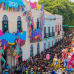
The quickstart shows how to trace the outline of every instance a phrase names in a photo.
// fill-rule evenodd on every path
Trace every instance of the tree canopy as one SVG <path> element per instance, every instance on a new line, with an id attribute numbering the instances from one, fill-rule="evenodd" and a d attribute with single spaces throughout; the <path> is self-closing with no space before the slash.
<path id="1" fill-rule="evenodd" d="M 55 14 L 62 15 L 63 17 L 63 25 L 69 25 L 73 26 L 74 24 L 74 2 L 73 2 L 69 0 L 39 0 L 38 3 L 39 4 L 43 4 L 44 2 L 44 10 L 48 10 L 47 11 L 52 13 Z"/>

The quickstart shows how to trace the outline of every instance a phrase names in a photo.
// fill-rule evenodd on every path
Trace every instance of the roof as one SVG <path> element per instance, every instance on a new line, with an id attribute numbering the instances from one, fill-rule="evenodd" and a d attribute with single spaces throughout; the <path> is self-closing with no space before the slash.
<path id="1" fill-rule="evenodd" d="M 53 15 L 53 14 L 45 10 L 42 10 L 46 13 L 44 14 L 52 15 Z"/>

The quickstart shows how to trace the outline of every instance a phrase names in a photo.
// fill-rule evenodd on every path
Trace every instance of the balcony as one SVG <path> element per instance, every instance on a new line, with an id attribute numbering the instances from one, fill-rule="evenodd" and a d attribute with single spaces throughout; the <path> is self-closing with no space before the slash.
<path id="1" fill-rule="evenodd" d="M 49 34 L 47 33 L 45 33 L 44 38 L 48 38 L 49 36 Z"/>
<path id="2" fill-rule="evenodd" d="M 47 38 L 55 36 L 55 32 L 50 32 L 52 33 L 46 33 L 44 36 L 44 38 Z"/>
<path id="3" fill-rule="evenodd" d="M 41 38 L 39 37 L 35 38 L 30 38 L 30 43 L 41 42 L 42 40 L 42 36 Z"/>

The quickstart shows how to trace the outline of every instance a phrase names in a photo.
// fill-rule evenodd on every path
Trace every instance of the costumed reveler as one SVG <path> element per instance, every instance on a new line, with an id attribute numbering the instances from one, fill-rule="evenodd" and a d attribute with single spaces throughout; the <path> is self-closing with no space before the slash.
<path id="1" fill-rule="evenodd" d="M 56 53 L 53 59 L 53 67 L 56 69 L 60 68 L 60 59 L 57 58 L 57 54 Z"/>
<path id="2" fill-rule="evenodd" d="M 74 36 L 71 43 L 71 47 L 74 47 Z"/>
<path id="3" fill-rule="evenodd" d="M 6 63 L 5 59 L 2 57 L 2 54 L 4 54 L 2 46 L 2 41 L 0 39 L 0 60 L 1 60 L 5 63 Z"/>
<path id="4" fill-rule="evenodd" d="M 73 66 L 71 58 L 71 56 L 68 56 L 68 63 L 67 68 L 69 74 L 72 70 Z"/>
<path id="5" fill-rule="evenodd" d="M 66 55 L 66 58 L 64 60 L 64 66 L 67 67 L 68 63 L 68 57 Z"/>
<path id="6" fill-rule="evenodd" d="M 66 57 L 66 50 L 64 48 L 62 51 L 61 63 L 64 64 L 64 60 Z"/>

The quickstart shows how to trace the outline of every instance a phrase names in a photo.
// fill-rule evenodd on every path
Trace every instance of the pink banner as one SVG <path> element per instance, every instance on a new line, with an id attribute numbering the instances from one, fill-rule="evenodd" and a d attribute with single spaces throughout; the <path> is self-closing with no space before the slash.
<path id="1" fill-rule="evenodd" d="M 30 0 L 29 0 L 30 6 L 32 9 L 38 8 L 36 7 L 37 3 L 37 2 L 32 3 Z"/>

